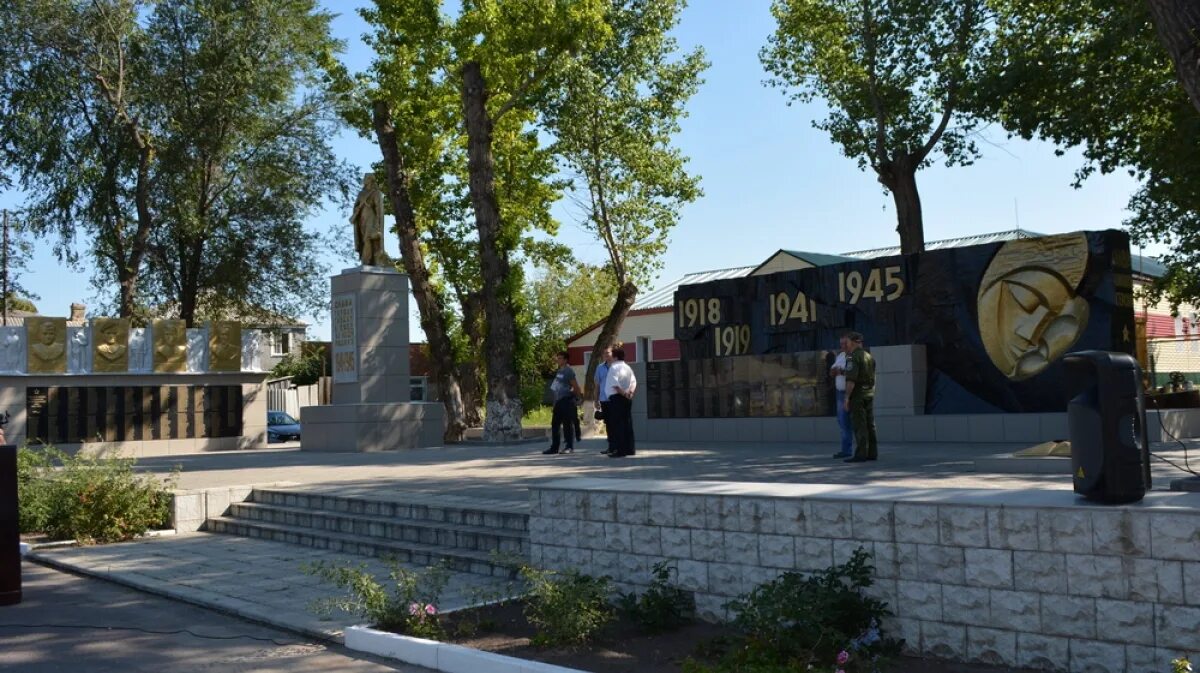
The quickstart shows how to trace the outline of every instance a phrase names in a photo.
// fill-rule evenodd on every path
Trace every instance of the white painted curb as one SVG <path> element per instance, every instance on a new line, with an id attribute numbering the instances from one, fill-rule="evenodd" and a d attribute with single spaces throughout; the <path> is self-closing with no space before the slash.
<path id="1" fill-rule="evenodd" d="M 29 544 L 24 542 L 19 542 L 19 553 L 20 557 L 25 557 L 29 552 L 31 548 Z"/>
<path id="2" fill-rule="evenodd" d="M 428 640 L 381 631 L 362 626 L 352 626 L 344 630 L 344 644 L 346 648 L 393 659 L 447 673 L 574 673 L 587 673 L 580 670 L 516 658 L 447 643 Z"/>

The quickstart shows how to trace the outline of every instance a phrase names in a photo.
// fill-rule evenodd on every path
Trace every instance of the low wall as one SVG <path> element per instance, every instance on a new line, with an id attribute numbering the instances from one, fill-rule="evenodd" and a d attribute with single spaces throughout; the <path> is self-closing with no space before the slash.
<path id="1" fill-rule="evenodd" d="M 875 581 L 870 593 L 888 603 L 895 614 L 886 627 L 915 653 L 937 658 L 1076 672 L 1138 673 L 1167 671 L 1172 657 L 1200 654 L 1200 494 L 1155 492 L 1136 505 L 1106 508 L 1081 501 L 1069 491 L 1025 490 L 915 489 L 893 487 L 594 479 L 568 479 L 531 487 L 531 552 L 534 565 L 559 570 L 574 567 L 592 575 L 610 574 L 626 591 L 648 586 L 652 565 L 665 559 L 677 564 L 679 584 L 695 593 L 699 613 L 708 620 L 726 619 L 725 602 L 788 570 L 815 571 L 846 560 L 860 545 L 874 555 Z"/>
<path id="2" fill-rule="evenodd" d="M 1147 410 L 1148 437 L 1150 442 L 1174 442 L 1178 439 L 1182 439 L 1200 437 L 1200 409 L 1167 409 L 1163 410 Z"/>
<path id="3" fill-rule="evenodd" d="M 171 528 L 178 533 L 196 532 L 202 530 L 207 519 L 223 516 L 232 504 L 244 502 L 255 488 L 294 486 L 295 482 L 271 482 L 266 483 L 197 489 L 180 489 L 172 492 L 171 511 Z"/>
<path id="4" fill-rule="evenodd" d="M 5 429 L 6 439 L 10 444 L 23 445 L 27 438 L 27 390 L 33 388 L 108 387 L 112 388 L 194 386 L 240 386 L 241 394 L 241 436 L 202 437 L 73 443 L 56 442 L 56 447 L 70 453 L 81 451 L 131 457 L 146 457 L 267 447 L 266 425 L 267 397 L 265 386 L 266 373 L 253 372 L 207 373 L 132 373 L 0 376 L 0 413 L 10 413 L 10 423 Z M 102 416 L 113 416 L 115 408 L 95 411 Z"/>

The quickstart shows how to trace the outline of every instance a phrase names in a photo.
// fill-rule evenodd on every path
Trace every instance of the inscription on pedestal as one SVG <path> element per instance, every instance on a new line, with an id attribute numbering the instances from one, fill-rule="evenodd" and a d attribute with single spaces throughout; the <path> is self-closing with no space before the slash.
<path id="1" fill-rule="evenodd" d="M 331 309 L 331 323 L 333 374 L 333 383 L 357 383 L 357 348 L 355 295 L 351 294 L 340 294 L 332 296 Z"/>

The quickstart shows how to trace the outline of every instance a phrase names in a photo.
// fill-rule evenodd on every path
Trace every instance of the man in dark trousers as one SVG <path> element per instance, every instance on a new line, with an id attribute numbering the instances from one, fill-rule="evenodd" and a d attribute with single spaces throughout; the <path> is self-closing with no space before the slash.
<path id="1" fill-rule="evenodd" d="M 847 357 L 845 370 L 846 384 L 844 408 L 849 413 L 855 437 L 855 455 L 844 461 L 853 463 L 877 460 L 877 444 L 876 429 L 873 411 L 876 366 L 873 358 L 863 347 L 863 334 L 856 332 L 850 332 L 845 336 L 849 340 L 851 349 Z"/>
<path id="2" fill-rule="evenodd" d="M 552 446 L 542 453 L 549 455 L 559 453 L 561 431 L 565 431 L 566 439 L 564 453 L 573 453 L 576 436 L 574 425 L 578 421 L 577 406 L 582 400 L 582 394 L 574 370 L 568 365 L 568 352 L 560 351 L 555 357 L 558 368 L 551 386 L 554 402 L 552 414 Z"/>
<path id="3" fill-rule="evenodd" d="M 612 450 L 612 431 L 609 424 L 608 415 L 610 411 L 610 395 L 606 386 L 607 376 L 612 360 L 612 347 L 603 349 L 603 361 L 598 366 L 595 373 L 595 388 L 596 392 L 595 405 L 603 417 L 607 440 L 607 447 L 601 454 L 610 454 Z"/>
<path id="4" fill-rule="evenodd" d="M 637 381 L 632 369 L 624 361 L 625 353 L 623 348 L 618 347 L 612 350 L 613 359 L 609 367 L 605 385 L 609 393 L 609 412 L 612 416 L 608 420 L 608 428 L 611 435 L 611 447 L 610 458 L 616 458 L 635 455 L 632 419 L 632 400 L 637 388 Z"/>

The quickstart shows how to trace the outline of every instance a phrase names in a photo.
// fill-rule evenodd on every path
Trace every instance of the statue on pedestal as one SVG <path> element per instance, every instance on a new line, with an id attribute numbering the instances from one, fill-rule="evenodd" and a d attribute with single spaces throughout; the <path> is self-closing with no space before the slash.
<path id="1" fill-rule="evenodd" d="M 391 266 L 392 262 L 384 251 L 383 240 L 384 225 L 383 208 L 383 195 L 376 183 L 374 174 L 367 173 L 364 177 L 363 187 L 359 193 L 350 220 L 354 227 L 355 247 L 360 259 L 361 264 L 368 266 Z"/>

